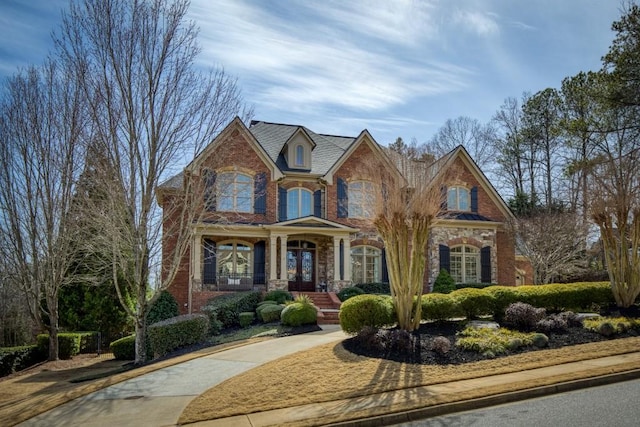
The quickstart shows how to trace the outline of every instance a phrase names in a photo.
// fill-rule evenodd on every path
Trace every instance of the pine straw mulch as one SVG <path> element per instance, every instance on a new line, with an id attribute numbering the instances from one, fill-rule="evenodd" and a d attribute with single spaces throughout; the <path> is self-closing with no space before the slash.
<path id="1" fill-rule="evenodd" d="M 640 348 L 640 337 L 634 337 L 583 344 L 555 349 L 534 351 L 495 359 L 456 365 L 437 365 L 409 364 L 382 359 L 360 356 L 346 350 L 342 343 L 331 343 L 272 361 L 230 379 L 210 389 L 192 401 L 183 412 L 179 419 L 179 424 L 183 424 L 314 403 L 319 403 L 366 396 L 396 390 L 406 390 L 417 387 L 507 373 L 620 354 L 635 352 Z M 424 402 L 408 400 L 395 410 L 404 410 L 424 406 Z M 513 389 L 493 390 L 499 394 Z M 595 376 L 610 372 L 594 372 L 589 373 Z M 640 366 L 625 366 L 625 370 L 636 368 Z M 574 378 L 568 377 L 562 380 L 569 380 Z"/>

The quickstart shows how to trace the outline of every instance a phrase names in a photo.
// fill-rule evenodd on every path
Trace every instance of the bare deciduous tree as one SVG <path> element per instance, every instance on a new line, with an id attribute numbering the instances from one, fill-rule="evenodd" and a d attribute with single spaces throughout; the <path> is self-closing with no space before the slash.
<path id="1" fill-rule="evenodd" d="M 189 1 L 141 0 L 122 2 L 87 0 L 70 6 L 57 39 L 58 51 L 69 67 L 82 77 L 94 133 L 92 141 L 106 157 L 104 174 L 106 193 L 101 216 L 96 214 L 110 251 L 108 271 L 114 272 L 113 279 L 124 307 L 135 320 L 136 338 L 136 363 L 146 360 L 144 338 L 146 331 L 146 314 L 157 295 L 171 283 L 192 240 L 194 217 L 201 209 L 200 181 L 185 173 L 178 182 L 179 191 L 164 196 L 162 213 L 156 201 L 156 188 L 179 170 L 177 166 L 194 157 L 234 115 L 243 114 L 243 103 L 235 81 L 220 70 L 204 75 L 196 70 L 195 61 L 200 50 L 197 43 L 197 28 L 186 19 Z M 136 303 L 132 309 L 119 290 L 125 288 Z M 127 272 L 121 278 L 114 275 L 119 271 Z"/>
<path id="2" fill-rule="evenodd" d="M 6 96 L 2 105 L 2 142 L 0 146 L 0 236 L 7 261 L 14 275 L 13 280 L 20 285 L 26 296 L 31 313 L 38 324 L 43 325 L 43 315 L 47 316 L 49 325 L 49 360 L 58 359 L 58 295 L 60 288 L 70 280 L 69 270 L 73 261 L 77 231 L 70 220 L 69 215 L 74 188 L 84 157 L 81 144 L 84 127 L 83 104 L 76 79 L 51 59 L 41 69 L 33 67 L 9 79 Z"/>

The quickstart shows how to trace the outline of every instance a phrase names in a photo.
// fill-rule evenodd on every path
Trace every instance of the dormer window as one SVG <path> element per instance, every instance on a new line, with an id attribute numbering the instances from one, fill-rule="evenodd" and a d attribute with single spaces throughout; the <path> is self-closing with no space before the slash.
<path id="1" fill-rule="evenodd" d="M 295 166 L 299 167 L 303 167 L 305 166 L 305 162 L 304 147 L 301 145 L 297 145 L 295 149 Z"/>
<path id="2" fill-rule="evenodd" d="M 470 211 L 470 194 L 469 190 L 463 187 L 451 187 L 448 189 L 447 206 L 448 210 L 457 211 Z"/>

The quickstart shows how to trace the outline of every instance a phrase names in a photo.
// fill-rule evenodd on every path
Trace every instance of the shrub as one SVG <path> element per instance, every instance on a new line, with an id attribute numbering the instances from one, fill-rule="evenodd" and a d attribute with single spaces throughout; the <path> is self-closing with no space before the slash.
<path id="1" fill-rule="evenodd" d="M 292 294 L 285 290 L 272 290 L 267 293 L 264 298 L 265 301 L 274 301 L 279 304 L 283 304 L 287 301 L 292 301 L 293 299 Z"/>
<path id="2" fill-rule="evenodd" d="M 440 321 L 461 315 L 461 311 L 459 306 L 454 298 L 450 294 L 433 293 L 422 295 L 422 320 L 433 320 Z"/>
<path id="3" fill-rule="evenodd" d="M 372 283 L 365 283 L 354 285 L 358 288 L 361 289 L 364 293 L 369 294 L 381 294 L 390 295 L 390 287 L 389 283 L 374 282 Z"/>
<path id="4" fill-rule="evenodd" d="M 365 326 L 356 334 L 355 340 L 362 346 L 367 349 L 372 350 L 380 351 L 385 349 L 386 342 L 384 338 L 385 334 L 383 330 L 370 326 Z"/>
<path id="5" fill-rule="evenodd" d="M 348 299 L 357 295 L 361 295 L 365 293 L 363 290 L 358 287 L 346 287 L 337 293 L 337 297 L 339 298 L 341 302 L 348 300 Z"/>
<path id="6" fill-rule="evenodd" d="M 208 317 L 202 314 L 188 314 L 167 319 L 149 326 L 148 331 L 149 340 L 154 357 L 155 358 L 163 356 L 171 351 L 184 346 L 201 342 L 205 340 L 209 329 L 209 321 Z"/>
<path id="7" fill-rule="evenodd" d="M 247 292 L 240 292 L 222 295 L 212 298 L 202 310 L 206 314 L 209 316 L 210 323 L 214 323 L 214 318 L 221 322 L 223 328 L 227 328 L 240 325 L 239 314 L 242 312 L 254 311 L 260 300 L 260 293 L 256 291 L 251 291 Z"/>
<path id="8" fill-rule="evenodd" d="M 317 323 L 317 309 L 311 302 L 308 296 L 304 295 L 300 295 L 295 301 L 285 306 L 280 315 L 282 324 L 286 326 L 292 326 L 294 327 L 309 324 L 313 324 Z"/>
<path id="9" fill-rule="evenodd" d="M 463 314 L 469 319 L 477 318 L 480 315 L 493 313 L 494 302 L 494 298 L 491 294 L 479 289 L 465 288 L 453 292 L 450 294 L 455 300 Z"/>
<path id="10" fill-rule="evenodd" d="M 352 334 L 357 334 L 363 327 L 368 326 L 378 328 L 385 326 L 393 325 L 396 321 L 394 308 L 391 296 L 375 295 L 366 294 L 353 297 L 343 303 L 341 306 L 339 315 L 341 328 L 347 333 Z"/>
<path id="11" fill-rule="evenodd" d="M 493 297 L 493 316 L 496 321 L 503 319 L 506 308 L 511 304 L 521 300 L 519 288 L 507 286 L 491 286 L 483 289 Z"/>
<path id="12" fill-rule="evenodd" d="M 253 312 L 243 312 L 239 314 L 239 318 L 240 326 L 244 328 L 249 326 L 252 324 L 255 319 L 255 313 Z"/>
<path id="13" fill-rule="evenodd" d="M 261 307 L 265 306 L 266 305 L 276 305 L 279 303 L 273 300 L 266 300 L 258 303 L 257 306 L 256 310 L 257 310 Z"/>
<path id="14" fill-rule="evenodd" d="M 274 305 L 267 305 L 259 311 L 259 315 L 264 323 L 279 322 L 281 318 L 281 314 L 285 306 L 276 304 Z"/>
<path id="15" fill-rule="evenodd" d="M 65 360 L 69 359 L 80 353 L 81 337 L 81 333 L 70 333 L 62 332 L 58 334 L 58 358 Z M 39 334 L 36 338 L 38 348 L 44 355 L 48 355 L 49 349 L 49 334 Z"/>
<path id="16" fill-rule="evenodd" d="M 458 284 L 455 284 L 455 289 L 473 288 L 478 289 L 484 289 L 492 286 L 496 286 L 495 284 L 487 283 L 462 283 Z"/>
<path id="17" fill-rule="evenodd" d="M 135 335 L 131 335 L 112 342 L 109 347 L 114 356 L 116 360 L 135 360 Z"/>
<path id="18" fill-rule="evenodd" d="M 436 293 L 442 293 L 447 294 L 457 289 L 454 280 L 446 269 L 441 269 L 434 283 L 432 291 Z"/>
<path id="19" fill-rule="evenodd" d="M 387 347 L 402 353 L 410 353 L 415 351 L 418 341 L 417 336 L 405 330 L 401 329 L 392 329 L 387 332 L 388 337 L 388 341 Z"/>
<path id="20" fill-rule="evenodd" d="M 555 332 L 561 332 L 566 331 L 568 327 L 568 323 L 566 319 L 559 314 L 553 314 L 542 319 L 536 323 L 535 328 L 537 331 L 546 333 Z"/>
<path id="21" fill-rule="evenodd" d="M 546 315 L 545 309 L 541 308 L 537 308 L 527 303 L 518 302 L 509 305 L 505 311 L 504 322 L 508 325 L 522 331 L 529 331 L 534 329 L 537 323 L 541 321 Z"/>
<path id="22" fill-rule="evenodd" d="M 149 310 L 146 317 L 147 325 L 149 325 L 168 319 L 175 317 L 179 315 L 179 309 L 177 301 L 170 292 L 163 290 L 155 301 L 154 301 Z"/>
<path id="23" fill-rule="evenodd" d="M 442 336 L 438 336 L 433 339 L 431 343 L 431 350 L 435 352 L 440 355 L 444 355 L 450 351 L 451 347 L 451 341 L 446 337 Z"/>
<path id="24" fill-rule="evenodd" d="M 415 351 L 419 341 L 415 335 L 404 330 L 398 329 L 380 329 L 369 326 L 365 326 L 357 334 L 355 338 L 362 346 L 368 349 L 377 351 L 394 350 L 405 353 L 410 353 Z"/>
<path id="25" fill-rule="evenodd" d="M 459 337 L 455 345 L 465 350 L 476 352 L 492 357 L 499 355 L 523 346 L 531 345 L 533 342 L 534 335 L 543 335 L 541 334 L 524 333 L 501 328 L 497 329 L 485 328 L 476 328 L 468 327 L 459 333 Z"/>
<path id="26" fill-rule="evenodd" d="M 544 334 L 540 333 L 536 333 L 532 335 L 531 341 L 533 345 L 539 348 L 543 348 L 547 346 L 549 341 L 548 337 Z"/>
<path id="27" fill-rule="evenodd" d="M 27 346 L 0 348 L 0 377 L 2 377 L 27 368 L 35 364 L 44 360 L 44 355 L 39 350 L 37 345 L 31 345 Z"/>
<path id="28" fill-rule="evenodd" d="M 584 320 L 584 327 L 589 330 L 600 334 L 604 336 L 609 337 L 619 333 L 623 333 L 631 329 L 638 329 L 640 326 L 640 320 L 623 317 L 596 317 L 594 318 L 589 318 Z"/>

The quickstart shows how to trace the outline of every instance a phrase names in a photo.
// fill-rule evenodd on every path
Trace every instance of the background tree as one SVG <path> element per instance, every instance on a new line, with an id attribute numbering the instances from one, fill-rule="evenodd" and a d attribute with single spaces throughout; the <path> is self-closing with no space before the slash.
<path id="1" fill-rule="evenodd" d="M 498 167 L 496 173 L 505 183 L 501 188 L 504 193 L 515 195 L 528 195 L 525 186 L 525 178 L 527 166 L 526 161 L 526 149 L 524 141 L 521 105 L 517 98 L 511 97 L 506 99 L 493 118 L 493 122 L 497 131 L 496 144 L 497 155 L 496 155 Z M 524 94 L 522 99 L 526 101 L 528 95 Z"/>
<path id="2" fill-rule="evenodd" d="M 204 75 L 196 70 L 195 61 L 200 51 L 194 24 L 186 21 L 188 1 L 146 0 L 127 2 L 107 2 L 99 0 L 87 0 L 79 4 L 72 3 L 56 39 L 58 51 L 66 63 L 82 80 L 84 94 L 89 104 L 93 141 L 108 158 L 104 165 L 103 176 L 105 180 L 107 213 L 95 216 L 110 253 L 102 270 L 110 269 L 121 304 L 134 319 L 136 335 L 136 363 L 146 360 L 144 338 L 146 331 L 146 315 L 152 302 L 172 281 L 193 237 L 192 225 L 202 203 L 202 195 L 197 193 L 197 178 L 185 175 L 181 184 L 183 191 L 175 193 L 160 212 L 155 197 L 156 187 L 177 172 L 175 166 L 184 164 L 184 159 L 194 158 L 222 127 L 235 116 L 243 113 L 243 102 L 235 82 L 220 70 Z M 129 307 L 124 291 L 134 300 L 134 308 Z M 164 248 L 164 266 L 161 254 L 163 238 L 168 243 Z M 118 271 L 130 272 L 121 277 L 117 275 Z M 174 220 L 162 223 L 163 216 Z"/>
<path id="3" fill-rule="evenodd" d="M 427 144 L 418 144 L 416 139 L 412 138 L 411 142 L 407 144 L 400 136 L 393 143 L 389 144 L 388 149 L 404 157 L 411 159 L 429 162 L 434 160 L 433 154 L 429 152 Z"/>
<path id="4" fill-rule="evenodd" d="M 1 107 L 2 139 L 0 146 L 0 237 L 7 263 L 14 275 L 15 283 L 19 284 L 28 300 L 28 306 L 35 321 L 42 326 L 44 315 L 48 320 L 49 338 L 49 361 L 58 359 L 58 295 L 61 288 L 70 282 L 69 274 L 75 254 L 78 232 L 69 216 L 74 188 L 84 159 L 82 142 L 85 125 L 84 107 L 76 78 L 51 58 L 41 69 L 33 67 L 10 78 Z"/>

